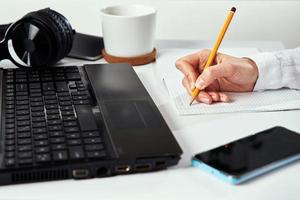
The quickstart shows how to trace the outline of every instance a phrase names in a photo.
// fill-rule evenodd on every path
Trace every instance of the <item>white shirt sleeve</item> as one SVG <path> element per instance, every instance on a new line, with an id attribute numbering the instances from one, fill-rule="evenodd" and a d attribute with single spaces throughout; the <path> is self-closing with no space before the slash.
<path id="1" fill-rule="evenodd" d="M 300 89 L 300 47 L 295 49 L 291 49 L 275 52 L 263 53 L 249 57 L 256 63 L 258 67 L 259 75 L 255 86 L 254 91 L 270 89 L 278 89 L 284 87 L 294 89 Z"/>

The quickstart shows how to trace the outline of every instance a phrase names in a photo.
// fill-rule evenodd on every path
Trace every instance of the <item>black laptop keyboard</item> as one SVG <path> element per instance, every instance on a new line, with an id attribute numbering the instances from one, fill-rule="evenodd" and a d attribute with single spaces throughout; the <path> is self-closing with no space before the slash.
<path id="1" fill-rule="evenodd" d="M 8 167 L 19 167 L 31 165 L 46 164 L 58 162 L 63 162 L 78 161 L 94 159 L 101 159 L 106 157 L 103 141 L 95 120 L 90 103 L 90 96 L 85 86 L 82 81 L 77 67 L 66 67 L 62 68 L 53 68 L 42 70 L 28 69 L 9 69 L 4 71 L 4 79 L 6 84 L 2 86 L 5 112 L 5 165 Z"/>

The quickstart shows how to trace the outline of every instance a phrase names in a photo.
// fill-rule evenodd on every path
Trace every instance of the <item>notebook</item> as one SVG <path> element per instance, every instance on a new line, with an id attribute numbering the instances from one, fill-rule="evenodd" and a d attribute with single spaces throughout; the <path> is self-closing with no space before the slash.
<path id="1" fill-rule="evenodd" d="M 160 71 L 162 79 L 177 110 L 180 115 L 208 114 L 240 112 L 253 112 L 276 111 L 283 110 L 300 109 L 300 91 L 288 89 L 274 90 L 254 92 L 244 93 L 227 93 L 231 99 L 231 103 L 216 103 L 209 105 L 202 103 L 195 103 L 191 106 L 189 106 L 190 98 L 185 89 L 182 85 L 181 82 L 183 75 L 175 66 L 175 61 L 181 57 L 199 51 L 194 49 L 165 49 L 161 50 L 155 67 Z M 253 55 L 259 53 L 258 49 L 254 48 L 234 48 L 230 49 L 221 49 L 220 52 L 240 57 Z"/>

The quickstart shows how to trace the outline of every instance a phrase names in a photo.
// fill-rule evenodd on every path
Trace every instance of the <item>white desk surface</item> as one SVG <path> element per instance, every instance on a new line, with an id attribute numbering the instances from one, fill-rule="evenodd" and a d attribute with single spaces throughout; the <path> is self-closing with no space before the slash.
<path id="1" fill-rule="evenodd" d="M 141 67 L 136 67 L 135 70 L 158 107 L 184 151 L 183 157 L 178 165 L 167 170 L 142 174 L 117 176 L 113 177 L 84 180 L 79 181 L 69 180 L 28 184 L 7 186 L 0 187 L 0 200 L 37 200 L 86 199 L 90 200 L 109 199 L 139 199 L 176 199 L 193 198 L 209 200 L 216 200 L 217 199 L 228 200 L 239 199 L 248 200 L 270 199 L 275 200 L 277 199 L 300 200 L 300 186 L 299 182 L 300 178 L 300 163 L 297 162 L 268 174 L 255 179 L 242 185 L 234 186 L 227 184 L 212 176 L 190 166 L 190 159 L 193 154 L 228 142 L 276 125 L 281 125 L 293 130 L 300 132 L 300 127 L 299 123 L 300 115 L 300 111 L 271 112 L 257 113 L 244 113 L 209 115 L 187 116 L 179 116 L 171 103 L 161 82 L 158 78 L 153 64 L 149 64 Z M 187 41 L 161 40 L 156 43 L 157 50 L 169 47 L 202 48 L 208 48 L 211 42 L 207 41 Z M 283 49 L 283 45 L 279 42 L 227 42 L 223 47 L 257 47 L 263 51 Z M 67 61 L 75 61 L 71 59 Z"/>

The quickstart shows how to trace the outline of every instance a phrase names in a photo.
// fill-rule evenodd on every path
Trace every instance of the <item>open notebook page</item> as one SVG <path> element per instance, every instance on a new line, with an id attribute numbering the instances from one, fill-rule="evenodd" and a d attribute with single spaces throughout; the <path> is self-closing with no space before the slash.
<path id="1" fill-rule="evenodd" d="M 193 53 L 198 50 L 192 49 L 165 49 L 161 51 L 157 60 L 156 67 L 160 72 L 171 98 L 177 109 L 179 114 L 183 115 L 200 114 L 220 113 L 241 112 L 253 112 L 274 111 L 281 110 L 300 109 L 300 91 L 287 89 L 263 91 L 259 92 L 243 93 L 228 93 L 232 102 L 228 103 L 217 103 L 210 105 L 195 102 L 192 106 L 189 107 L 190 97 L 181 83 L 183 76 L 181 72 L 175 68 L 175 61 L 181 57 Z M 258 50 L 254 48 L 234 48 L 230 49 L 221 49 L 220 52 L 240 57 L 252 55 L 258 53 Z"/>

